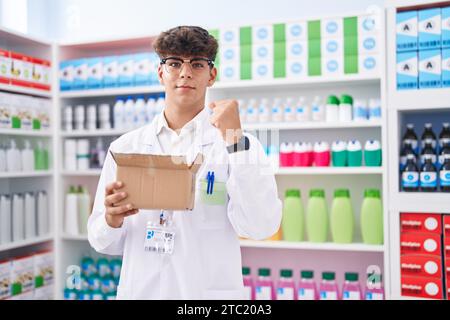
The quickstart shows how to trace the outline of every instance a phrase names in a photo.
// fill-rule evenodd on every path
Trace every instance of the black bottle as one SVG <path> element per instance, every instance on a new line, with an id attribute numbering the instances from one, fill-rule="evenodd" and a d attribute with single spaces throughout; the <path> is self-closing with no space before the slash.
<path id="1" fill-rule="evenodd" d="M 404 141 L 403 147 L 400 154 L 400 169 L 402 170 L 405 168 L 407 160 L 407 156 L 411 154 L 412 155 L 414 156 L 414 161 L 417 162 L 417 156 L 415 152 L 412 147 L 412 145 L 410 141 L 406 141 L 405 143 Z"/>
<path id="2" fill-rule="evenodd" d="M 439 140 L 440 148 L 443 148 L 443 140 L 446 139 L 450 139 L 450 123 L 442 123 L 443 127 L 439 135 Z"/>
<path id="3" fill-rule="evenodd" d="M 426 123 L 425 126 L 424 131 L 421 138 L 422 142 L 422 148 L 426 147 L 425 146 L 425 142 L 428 140 L 430 140 L 433 148 L 436 148 L 436 136 L 434 132 L 433 133 L 432 124 L 430 123 Z"/>
<path id="4" fill-rule="evenodd" d="M 406 165 L 402 173 L 401 178 L 401 182 L 402 190 L 404 191 L 411 192 L 418 191 L 419 189 L 419 170 L 416 164 L 415 157 L 414 155 L 410 154 L 407 156 L 407 160 Z"/>
<path id="5" fill-rule="evenodd" d="M 439 154 L 439 164 L 441 167 L 444 163 L 444 159 L 445 155 L 450 155 L 450 138 L 446 138 L 442 139 L 442 146 L 441 150 Z"/>
<path id="6" fill-rule="evenodd" d="M 420 176 L 420 187 L 421 191 L 426 192 L 435 192 L 437 189 L 437 184 L 438 186 L 437 179 L 437 170 L 435 166 L 432 161 L 432 156 L 430 155 L 425 155 L 424 157 L 424 161 L 425 161 L 421 169 Z"/>
<path id="7" fill-rule="evenodd" d="M 407 129 L 402 139 L 402 143 L 410 142 L 411 144 L 412 149 L 416 152 L 418 151 L 418 139 L 416 134 L 414 130 L 414 125 L 412 124 L 407 124 L 406 127 Z"/>
<path id="8" fill-rule="evenodd" d="M 424 140 L 426 141 L 422 141 L 423 145 L 424 145 L 422 150 L 420 159 L 422 166 L 425 162 L 425 156 L 429 155 L 432 159 L 432 163 L 435 164 L 436 164 L 436 151 L 434 146 L 433 148 L 433 140 L 429 139 Z M 435 142 L 434 140 L 434 144 L 435 146 Z"/>
<path id="9" fill-rule="evenodd" d="M 450 192 L 450 154 L 446 154 L 444 157 L 444 163 L 440 171 L 440 183 L 441 191 L 446 192 Z"/>

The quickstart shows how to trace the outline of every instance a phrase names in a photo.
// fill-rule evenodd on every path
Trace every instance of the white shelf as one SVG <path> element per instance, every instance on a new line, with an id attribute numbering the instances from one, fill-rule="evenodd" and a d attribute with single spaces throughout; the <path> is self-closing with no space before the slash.
<path id="1" fill-rule="evenodd" d="M 49 137 L 49 139 L 52 135 L 51 131 L 45 130 L 34 130 L 14 129 L 0 129 L 0 135 L 22 136 L 37 137 Z"/>
<path id="2" fill-rule="evenodd" d="M 89 169 L 91 170 L 77 171 L 66 171 L 68 170 L 62 171 L 62 175 L 65 176 L 72 176 L 76 177 L 78 176 L 82 177 L 95 176 L 100 176 L 101 172 L 101 169 Z"/>
<path id="3" fill-rule="evenodd" d="M 119 136 L 133 130 L 134 129 L 126 130 L 121 130 L 110 129 L 106 130 L 95 130 L 89 131 L 85 130 L 81 131 L 61 132 L 61 136 L 67 138 L 85 137 L 89 137 L 110 136 Z"/>
<path id="4" fill-rule="evenodd" d="M 153 86 L 124 87 L 120 88 L 113 88 L 99 89 L 64 91 L 60 92 L 60 98 L 77 98 L 94 97 L 115 96 L 128 95 L 145 94 L 160 93 L 165 91 L 164 86 L 157 86 L 153 85 Z"/>
<path id="5" fill-rule="evenodd" d="M 88 241 L 88 236 L 86 235 L 73 235 L 63 234 L 62 237 L 63 240 L 76 241 Z"/>
<path id="6" fill-rule="evenodd" d="M 341 129 L 364 128 L 381 128 L 381 121 L 375 121 L 369 122 L 358 122 L 338 123 L 316 122 L 296 122 L 266 123 L 247 123 L 243 124 L 243 130 L 285 130 L 318 129 Z"/>
<path id="7" fill-rule="evenodd" d="M 299 79 L 287 79 L 259 80 L 244 80 L 229 82 L 218 81 L 210 90 L 238 89 L 256 89 L 260 88 L 265 89 L 269 88 L 271 89 L 279 87 L 288 88 L 308 88 L 312 87 L 316 88 L 321 86 L 326 87 L 339 85 L 340 86 L 345 85 L 360 86 L 371 85 L 380 83 L 380 77 L 372 76 L 350 75 L 337 77 L 327 77 L 323 76 L 315 77 L 310 77 Z"/>
<path id="8" fill-rule="evenodd" d="M 19 172 L 4 172 L 0 173 L 0 178 L 24 178 L 43 177 L 52 176 L 54 171 L 50 170 L 46 170 L 44 171 L 35 171 L 27 172 L 29 171 Z"/>
<path id="9" fill-rule="evenodd" d="M 53 240 L 53 236 L 48 235 L 48 236 L 37 237 L 32 239 L 30 239 L 14 242 L 8 244 L 0 245 L 0 252 L 19 248 L 24 247 L 30 246 L 46 242 Z"/>
<path id="10" fill-rule="evenodd" d="M 341 251 L 364 252 L 377 252 L 384 253 L 384 245 L 371 245 L 355 243 L 349 244 L 339 244 L 327 242 L 327 243 L 296 242 L 278 241 L 268 241 L 240 240 L 241 247 L 246 248 L 255 248 L 278 249 L 288 249 L 307 250 L 330 251 Z"/>
<path id="11" fill-rule="evenodd" d="M 411 90 L 397 91 L 393 93 L 390 102 L 390 106 L 398 110 L 412 110 L 410 111 L 418 110 L 423 111 L 437 109 L 450 109 L 450 88 L 440 88 L 438 89 L 427 89 Z"/>
<path id="12" fill-rule="evenodd" d="M 42 97 L 49 98 L 53 97 L 51 91 L 41 90 L 39 89 L 29 88 L 17 86 L 5 84 L 0 84 L 0 91 L 7 91 L 13 93 L 23 94 L 28 95 Z"/>
<path id="13" fill-rule="evenodd" d="M 348 175 L 353 175 L 362 174 L 360 175 L 369 174 L 383 174 L 383 167 L 279 167 L 275 172 L 276 175 Z"/>
<path id="14" fill-rule="evenodd" d="M 434 193 L 418 192 L 398 192 L 391 194 L 391 204 L 395 210 L 402 212 L 423 213 L 431 213 L 450 214 L 450 193 L 444 193 L 438 192 Z"/>

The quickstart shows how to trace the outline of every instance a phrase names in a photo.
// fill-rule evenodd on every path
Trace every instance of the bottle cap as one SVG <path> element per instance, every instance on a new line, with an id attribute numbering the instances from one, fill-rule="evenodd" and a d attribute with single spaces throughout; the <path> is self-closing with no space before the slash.
<path id="1" fill-rule="evenodd" d="M 414 128 L 414 124 L 412 124 L 410 123 L 405 126 L 409 129 L 413 129 Z"/>
<path id="2" fill-rule="evenodd" d="M 251 269 L 248 267 L 242 267 L 242 274 L 245 276 L 250 275 Z"/>
<path id="3" fill-rule="evenodd" d="M 364 197 L 367 198 L 381 198 L 380 191 L 379 189 L 366 189 L 364 193 Z"/>
<path id="4" fill-rule="evenodd" d="M 280 276 L 286 278 L 291 278 L 293 273 L 292 270 L 288 269 L 282 269 L 280 272 Z"/>
<path id="5" fill-rule="evenodd" d="M 322 279 L 325 280 L 335 280 L 335 273 L 333 272 L 323 272 L 322 275 Z"/>
<path id="6" fill-rule="evenodd" d="M 271 272 L 270 269 L 266 268 L 260 268 L 258 271 L 258 275 L 261 276 L 270 276 Z"/>
<path id="7" fill-rule="evenodd" d="M 314 272 L 310 270 L 303 270 L 302 272 L 301 270 L 300 276 L 301 274 L 301 278 L 306 279 L 312 279 L 314 275 Z"/>
<path id="8" fill-rule="evenodd" d="M 334 196 L 335 198 L 339 197 L 343 197 L 350 198 L 350 191 L 347 189 L 336 189 L 334 193 Z"/>
<path id="9" fill-rule="evenodd" d="M 358 273 L 353 273 L 347 272 L 349 273 L 345 273 L 345 280 L 348 281 L 358 281 Z"/>
<path id="10" fill-rule="evenodd" d="M 339 105 L 339 100 L 336 96 L 332 95 L 331 95 L 328 97 L 327 104 L 335 105 Z"/>
<path id="11" fill-rule="evenodd" d="M 316 197 L 325 198 L 325 191 L 322 189 L 311 189 L 310 192 L 309 196 L 312 197 Z"/>
<path id="12" fill-rule="evenodd" d="M 341 104 L 348 104 L 353 105 L 353 98 L 349 95 L 343 94 L 341 97 Z"/>
<path id="13" fill-rule="evenodd" d="M 293 197 L 300 198 L 301 196 L 301 191 L 298 189 L 287 189 L 285 193 L 285 197 Z"/>

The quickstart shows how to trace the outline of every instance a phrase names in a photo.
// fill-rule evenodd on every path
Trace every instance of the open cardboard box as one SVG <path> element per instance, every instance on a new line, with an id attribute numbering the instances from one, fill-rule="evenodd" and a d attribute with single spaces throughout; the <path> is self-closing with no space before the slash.
<path id="1" fill-rule="evenodd" d="M 136 209 L 192 210 L 194 208 L 195 192 L 195 177 L 203 161 L 203 155 L 199 153 L 191 164 L 188 164 L 184 156 L 138 154 L 115 153 L 111 151 L 112 156 L 117 165 L 116 180 L 124 183 L 124 187 L 120 190 L 127 193 L 128 197 L 123 201 L 114 205 L 119 205 L 131 203 Z"/>

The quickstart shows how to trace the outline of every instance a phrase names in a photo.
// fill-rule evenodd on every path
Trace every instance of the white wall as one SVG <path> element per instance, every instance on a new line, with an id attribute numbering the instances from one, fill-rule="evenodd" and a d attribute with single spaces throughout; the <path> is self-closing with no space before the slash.
<path id="1" fill-rule="evenodd" d="M 50 21 L 51 25 L 48 29 L 47 36 L 64 41 L 81 41 L 93 39 L 116 37 L 120 38 L 125 37 L 153 34 L 177 25 L 198 25 L 208 28 L 230 25 L 242 25 L 268 21 L 282 21 L 304 17 L 329 15 L 349 12 L 362 11 L 374 6 L 382 7 L 385 1 L 381 0 L 236 0 L 193 0 L 189 1 L 183 0 L 158 1 L 152 0 L 31 0 L 45 7 L 46 12 L 44 21 Z"/>

